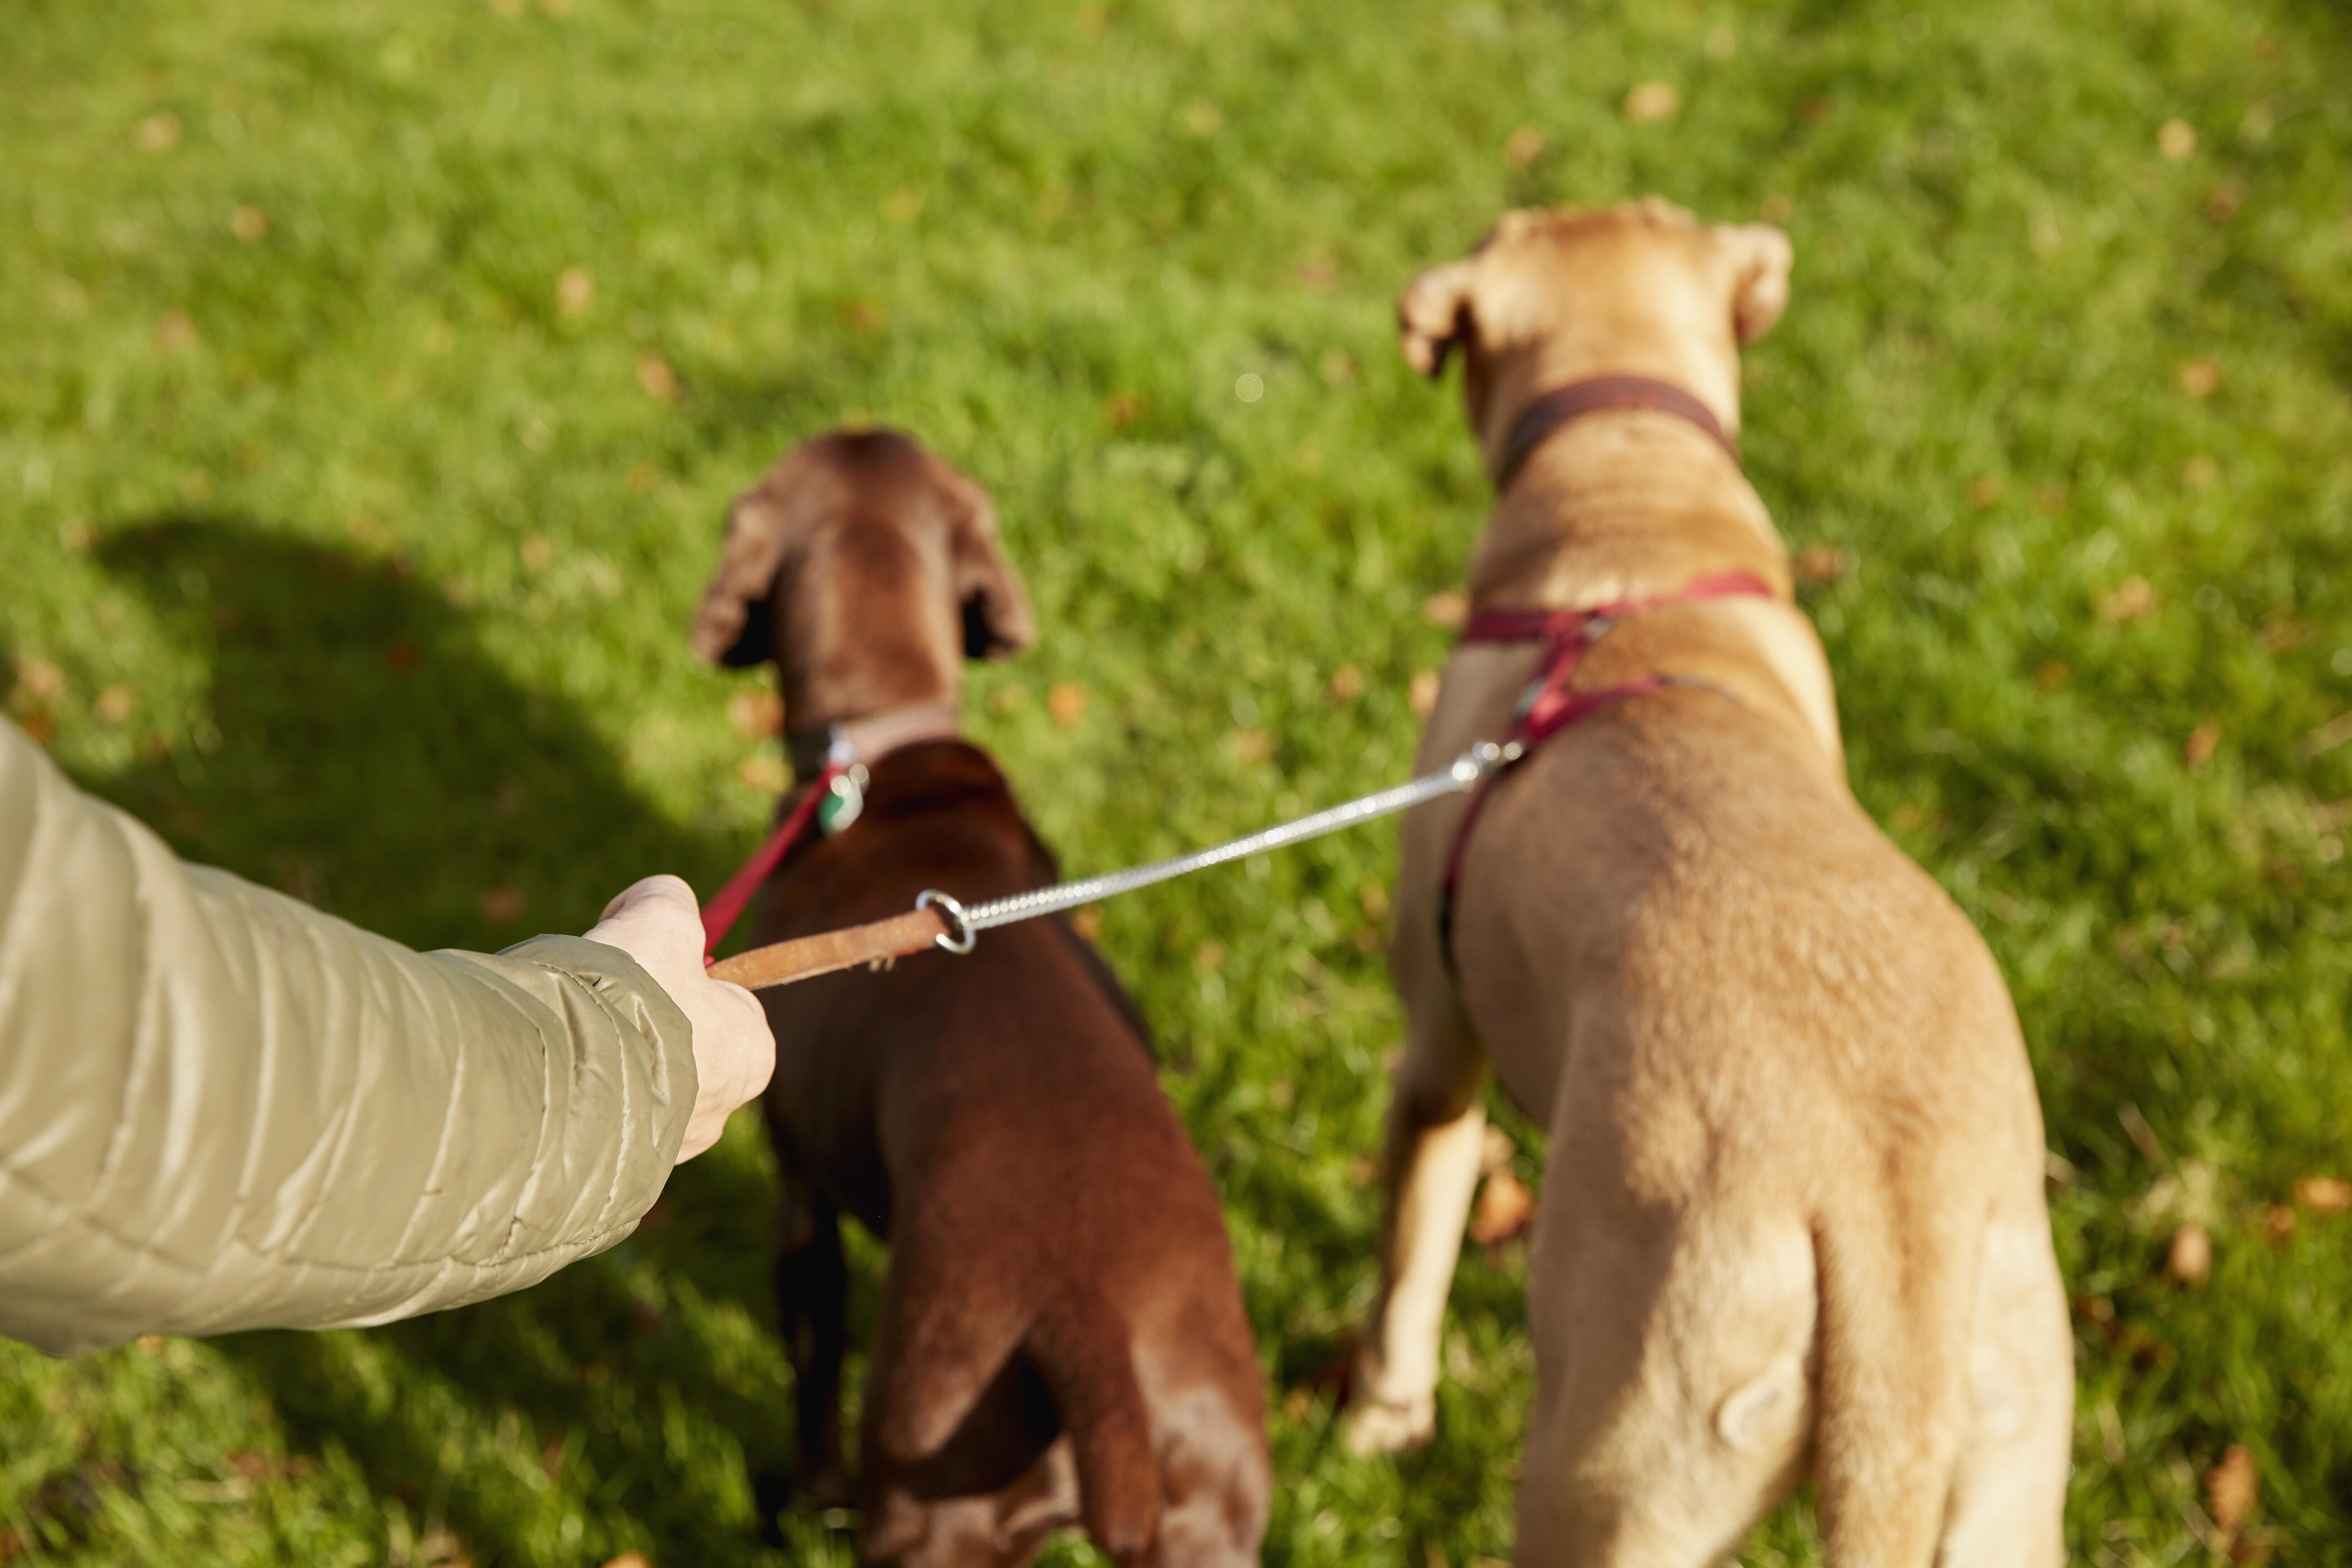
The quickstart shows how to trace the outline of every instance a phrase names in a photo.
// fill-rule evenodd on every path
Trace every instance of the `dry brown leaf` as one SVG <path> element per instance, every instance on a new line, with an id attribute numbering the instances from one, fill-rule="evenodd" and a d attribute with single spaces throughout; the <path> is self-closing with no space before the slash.
<path id="1" fill-rule="evenodd" d="M 2215 224 L 2226 224 L 2236 216 L 2242 204 L 2243 196 L 2242 189 L 2232 182 L 2225 182 L 2209 194 L 2204 204 L 2204 213 Z"/>
<path id="2" fill-rule="evenodd" d="M 1969 485 L 1968 493 L 1970 502 L 1979 509 L 1988 508 L 1997 503 L 2005 492 L 2003 483 L 1997 476 L 1980 476 Z"/>
<path id="3" fill-rule="evenodd" d="M 2253 1509 L 2259 1494 L 2259 1475 L 2253 1457 L 2243 1445 L 2232 1444 L 2226 1449 L 2220 1461 L 2205 1472 L 2204 1482 L 2207 1511 L 2219 1530 L 2232 1535 Z"/>
<path id="4" fill-rule="evenodd" d="M 1271 758 L 1275 750 L 1275 742 L 1265 731 L 1250 728 L 1234 731 L 1228 739 L 1228 748 L 1238 760 L 1248 764 L 1263 763 Z"/>
<path id="5" fill-rule="evenodd" d="M 1505 144 L 1505 157 L 1511 165 L 1523 168 L 1532 163 L 1542 153 L 1545 143 L 1543 134 L 1532 125 L 1522 125 L 1511 132 Z"/>
<path id="6" fill-rule="evenodd" d="M 1529 1227 L 1535 1212 L 1534 1197 L 1530 1190 L 1506 1168 L 1488 1175 L 1481 1188 L 1469 1226 L 1469 1238 L 1482 1246 L 1496 1246 L 1518 1236 Z"/>
<path id="7" fill-rule="evenodd" d="M 2210 1235 L 2200 1226 L 2192 1225 L 2180 1227 L 2172 1237 L 2168 1251 L 2167 1268 L 2174 1279 L 2190 1287 L 2202 1287 L 2210 1277 L 2212 1262 L 2212 1248 Z"/>
<path id="8" fill-rule="evenodd" d="M 560 310 L 566 316 L 577 317 L 585 314 L 593 305 L 596 287 L 592 274 L 585 267 L 575 265 L 564 268 L 559 276 L 556 285 L 556 299 Z"/>
<path id="9" fill-rule="evenodd" d="M 1424 600 L 1422 609 L 1423 618 L 1430 624 L 1444 629 L 1459 629 L 1466 624 L 1469 613 L 1468 595 L 1457 588 L 1448 588 L 1431 595 Z"/>
<path id="10" fill-rule="evenodd" d="M 632 466 L 624 476 L 624 487 L 632 494 L 643 494 L 654 489 L 658 481 L 658 473 L 650 463 L 640 461 Z"/>
<path id="11" fill-rule="evenodd" d="M 1334 671 L 1328 683 L 1328 695 L 1334 703 L 1346 703 L 1353 700 L 1361 694 L 1365 685 L 1365 679 L 1361 671 L 1352 665 L 1343 665 Z"/>
<path id="12" fill-rule="evenodd" d="M 2217 721 L 2207 720 L 2195 727 L 2184 742 L 2183 756 L 2187 765 L 2191 771 L 2200 770 L 2210 762 L 2218 745 L 2221 729 Z"/>
<path id="13" fill-rule="evenodd" d="M 1213 940 L 1202 943 L 1196 951 L 1194 961 L 1198 967 L 1208 973 L 1215 973 L 1221 970 L 1226 961 L 1227 953 L 1223 946 Z"/>
<path id="14" fill-rule="evenodd" d="M 2266 1239 L 2274 1245 L 2284 1243 L 2290 1236 L 2296 1222 L 2293 1208 L 2281 1205 L 2273 1205 L 2265 1206 L 2262 1214 L 2260 1224 Z"/>
<path id="15" fill-rule="evenodd" d="M 642 390 L 649 396 L 666 405 L 676 405 L 681 398 L 681 386 L 674 371 L 658 353 L 647 353 L 641 355 L 635 365 L 635 377 Z"/>
<path id="16" fill-rule="evenodd" d="M 2071 668 L 2063 660 L 2050 660 L 2038 668 L 2034 677 L 2036 686 L 2043 691 L 2054 691 L 2062 689 L 2071 683 Z"/>
<path id="17" fill-rule="evenodd" d="M 1849 561 L 1844 552 L 1833 545 L 1816 542 L 1799 550 L 1791 560 L 1792 570 L 1801 580 L 1819 584 L 1833 584 L 1849 570 Z"/>
<path id="18" fill-rule="evenodd" d="M 1390 912 L 1391 903 L 1389 893 L 1383 884 L 1371 880 L 1365 880 L 1360 884 L 1358 891 L 1360 906 L 1369 920 L 1379 921 L 1385 919 Z"/>
<path id="19" fill-rule="evenodd" d="M 2200 455 L 2188 459 L 2180 469 L 2180 480 L 2184 487 L 2192 489 L 2210 489 L 2219 479 L 2218 466 L 2210 457 Z"/>
<path id="20" fill-rule="evenodd" d="M 526 569 L 535 573 L 544 571 L 552 562 L 552 545 L 543 534 L 533 533 L 525 537 L 520 542 L 519 548 L 520 559 Z"/>
<path id="21" fill-rule="evenodd" d="M 651 1568 L 650 1561 L 643 1552 L 632 1550 L 608 1560 L 602 1568 Z"/>
<path id="22" fill-rule="evenodd" d="M 1679 92 L 1669 83 L 1654 80 L 1638 84 L 1628 92 L 1623 104 L 1623 114 L 1630 122 L 1637 124 L 1654 122 L 1673 117 L 1680 108 Z"/>
<path id="23" fill-rule="evenodd" d="M 2135 575 L 2126 579 L 2116 590 L 2098 600 L 2095 608 L 2100 619 L 2113 623 L 2140 618 L 2155 612 L 2159 601 L 2151 584 L 2143 577 Z"/>
<path id="24" fill-rule="evenodd" d="M 730 722 L 737 731 L 747 738 L 756 740 L 770 738 L 782 732 L 785 714 L 782 700 L 774 691 L 764 689 L 745 689 L 732 694 L 728 700 L 727 712 Z"/>
<path id="25" fill-rule="evenodd" d="M 246 203 L 234 208 L 229 220 L 230 232 L 238 239 L 248 244 L 256 243 L 267 236 L 269 225 L 266 215 L 259 207 Z"/>
<path id="26" fill-rule="evenodd" d="M 2210 395 L 2221 384 L 2221 371 L 2212 361 L 2196 360 L 2183 365 L 2178 378 L 2179 388 L 2190 397 L 2201 400 Z"/>
<path id="27" fill-rule="evenodd" d="M 39 702 L 52 701 L 64 693 L 67 687 L 67 679 L 62 669 L 51 663 L 36 658 L 27 658 L 16 668 L 16 689 L 20 699 Z"/>
<path id="28" fill-rule="evenodd" d="M 486 922 L 496 925 L 510 923 L 521 914 L 524 903 L 523 894 L 518 889 L 509 886 L 489 889 L 482 894 L 479 901 L 482 917 Z"/>
<path id="29" fill-rule="evenodd" d="M 1140 395 L 1131 392 L 1122 392 L 1114 395 L 1105 402 L 1102 412 L 1105 423 L 1114 429 L 1121 427 L 1132 422 L 1144 412 L 1145 405 Z"/>
<path id="30" fill-rule="evenodd" d="M 1085 686 L 1074 682 L 1062 682 L 1053 686 L 1047 693 L 1047 709 L 1054 721 L 1064 729 L 1073 728 L 1082 717 L 1088 704 L 1089 693 Z"/>
<path id="31" fill-rule="evenodd" d="M 156 343 L 166 353 L 174 353 L 184 352 L 194 344 L 198 335 L 193 321 L 185 311 L 174 310 L 164 312 L 158 319 L 154 331 Z"/>
<path id="32" fill-rule="evenodd" d="M 2334 1176 L 2314 1175 L 2300 1179 L 2294 1184 L 2293 1194 L 2295 1205 L 2315 1215 L 2332 1215 L 2352 1207 L 2352 1184 Z"/>
<path id="33" fill-rule="evenodd" d="M 118 683 L 107 687 L 99 693 L 93 703 L 93 712 L 101 722 L 110 726 L 120 725 L 130 718 L 138 706 L 138 695 L 130 686 Z"/>
<path id="34" fill-rule="evenodd" d="M 1099 938 L 1102 923 L 1102 913 L 1097 906 L 1083 906 L 1073 911 L 1069 917 L 1071 927 L 1077 935 L 1090 943 Z"/>
<path id="35" fill-rule="evenodd" d="M 159 1334 L 149 1333 L 137 1336 L 137 1347 L 144 1353 L 152 1357 L 161 1356 L 168 1344 L 165 1337 Z"/>
<path id="36" fill-rule="evenodd" d="M 900 189 L 885 199 L 884 207 L 885 216 L 894 223 L 904 225 L 912 223 L 920 214 L 924 205 L 924 198 L 920 193 Z"/>
<path id="37" fill-rule="evenodd" d="M 1418 717 L 1426 718 L 1433 711 L 1440 691 L 1440 677 L 1435 671 L 1417 671 L 1411 679 L 1408 688 L 1408 702 L 1410 710 Z"/>
<path id="38" fill-rule="evenodd" d="M 773 755 L 762 753 L 746 759 L 738 766 L 737 776 L 740 782 L 756 791 L 765 794 L 780 794 L 789 782 L 785 765 L 782 759 Z"/>
<path id="39" fill-rule="evenodd" d="M 157 112 L 141 121 L 137 129 L 136 141 L 142 150 L 151 153 L 160 153 L 171 149 L 182 140 L 183 127 L 177 117 L 170 112 Z"/>
<path id="40" fill-rule="evenodd" d="M 2177 118 L 2167 121 L 2160 128 L 2158 136 L 2158 145 L 2160 154 L 2168 161 L 2184 162 L 2195 153 L 2198 142 L 2197 133 L 2188 122 Z"/>

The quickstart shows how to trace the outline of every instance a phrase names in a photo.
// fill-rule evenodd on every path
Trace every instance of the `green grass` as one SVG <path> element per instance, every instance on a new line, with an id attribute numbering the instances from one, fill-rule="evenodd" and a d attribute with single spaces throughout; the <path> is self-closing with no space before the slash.
<path id="1" fill-rule="evenodd" d="M 588 924 L 611 889 L 662 866 L 710 888 L 749 847 L 770 801 L 738 777 L 755 752 L 682 637 L 730 494 L 796 437 L 853 416 L 901 422 L 992 487 L 1045 631 L 1034 655 L 980 675 L 970 713 L 1074 871 L 1166 853 L 1402 776 L 1415 734 L 1405 688 L 1446 646 L 1420 604 L 1456 578 L 1486 499 L 1454 394 L 1411 378 L 1391 347 L 1389 299 L 1416 266 L 1460 253 L 1507 204 L 1667 194 L 1714 218 L 1780 217 L 1800 258 L 1789 318 L 1749 358 L 1750 472 L 1792 544 L 1834 547 L 1851 569 L 1807 593 L 1838 675 L 1857 795 L 1986 930 L 2017 993 L 2062 1169 L 2052 1206 L 2080 1331 L 2073 1550 L 2101 1565 L 2208 1561 L 2200 1474 L 2241 1442 L 2263 1476 L 2247 1541 L 2282 1564 L 2352 1563 L 2352 1215 L 2264 1229 L 2299 1177 L 2348 1167 L 2352 747 L 2307 741 L 2351 706 L 2352 29 L 2322 0 L 2000 0 L 1927 16 L 1890 4 L 885 3 L 16 0 L 0 22 L 0 616 L 16 715 L 87 784 L 138 811 L 181 847 L 419 944 L 492 944 Z M 792 1515 L 790 1553 L 759 1550 L 745 1470 L 786 1452 L 788 1376 L 767 1321 L 765 1152 L 747 1126 L 680 1175 L 639 1237 L 519 1299 L 375 1332 L 171 1342 L 58 1364 L 0 1345 L 1 1535 L 31 1563 L 593 1563 L 635 1546 L 660 1565 L 846 1559 L 839 1521 Z M 1432 1564 L 1504 1555 L 1529 1372 L 1518 1257 L 1465 1258 L 1454 1293 L 1437 1444 L 1402 1465 L 1345 1458 L 1310 1381 L 1368 1297 L 1382 1056 L 1399 1032 L 1362 890 L 1391 874 L 1393 836 L 1373 829 L 1107 908 L 1102 942 L 1156 1023 L 1172 1093 L 1221 1182 L 1277 1411 L 1272 1563 Z M 2167 1279 L 2165 1239 L 2186 1218 L 2210 1226 L 2217 1261 L 2201 1290 Z M 1750 1565 L 1818 1561 L 1801 1501 L 1759 1533 Z M 1631 125 L 1624 94 L 1648 79 L 1676 86 L 1678 115 Z M 1064 680 L 1092 698 L 1066 729 L 1044 700 Z M 579 267 L 593 300 L 566 311 L 558 278 Z M 2173 118 L 2197 133 L 2184 159 L 2158 152 Z"/>

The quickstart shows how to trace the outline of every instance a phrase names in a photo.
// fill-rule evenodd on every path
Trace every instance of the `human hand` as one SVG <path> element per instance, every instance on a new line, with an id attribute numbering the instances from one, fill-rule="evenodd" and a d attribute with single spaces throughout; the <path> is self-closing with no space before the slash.
<path id="1" fill-rule="evenodd" d="M 698 902 L 687 883 L 674 875 L 656 875 L 635 883 L 609 902 L 599 924 L 584 934 L 587 939 L 618 948 L 635 959 L 687 1015 L 693 1027 L 693 1051 L 698 1079 L 697 1100 L 678 1154 L 680 1163 L 716 1142 L 730 1112 L 763 1091 L 774 1069 L 775 1043 L 762 1007 L 748 989 L 708 977 L 703 962 L 704 936 Z"/>

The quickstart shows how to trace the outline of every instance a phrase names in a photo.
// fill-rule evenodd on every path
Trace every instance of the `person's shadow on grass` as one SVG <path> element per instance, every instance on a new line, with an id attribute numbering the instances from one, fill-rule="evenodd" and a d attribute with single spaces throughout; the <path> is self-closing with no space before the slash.
<path id="1" fill-rule="evenodd" d="M 396 562 L 305 541 L 239 520 L 168 519 L 110 533 L 99 560 L 145 595 L 175 641 L 209 653 L 211 734 L 176 752 L 152 747 L 129 772 L 87 783 L 162 832 L 183 855 L 276 886 L 412 945 L 497 948 L 541 930 L 583 931 L 617 889 L 646 871 L 671 868 L 707 890 L 729 852 L 667 822 L 628 786 L 605 743 L 567 702 L 520 689 L 479 647 L 469 616 Z M 640 1543 L 667 1562 L 736 1562 L 758 1554 L 741 1492 L 677 1451 L 676 1423 L 726 1427 L 754 1463 L 779 1461 L 790 1444 L 788 1384 L 779 1384 L 768 1280 L 770 1185 L 760 1156 L 740 1142 L 683 1168 L 641 1236 L 521 1295 L 358 1335 L 245 1334 L 215 1342 L 274 1404 L 296 1445 L 348 1452 L 379 1497 L 400 1497 L 413 1518 L 445 1521 L 478 1563 L 596 1560 Z M 717 1346 L 688 1321 L 747 1322 L 761 1346 Z M 514 1454 L 520 1417 L 534 1432 L 528 1452 Z"/>

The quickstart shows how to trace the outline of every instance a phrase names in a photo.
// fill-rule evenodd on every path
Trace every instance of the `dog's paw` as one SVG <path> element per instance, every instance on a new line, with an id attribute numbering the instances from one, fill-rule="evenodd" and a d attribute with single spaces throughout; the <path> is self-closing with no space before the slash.
<path id="1" fill-rule="evenodd" d="M 1381 1399 L 1360 1386 L 1344 1413 L 1342 1424 L 1343 1440 L 1349 1453 L 1361 1457 L 1405 1452 L 1423 1447 L 1433 1438 L 1434 1427 L 1434 1398 L 1430 1394 L 1401 1400 Z"/>

